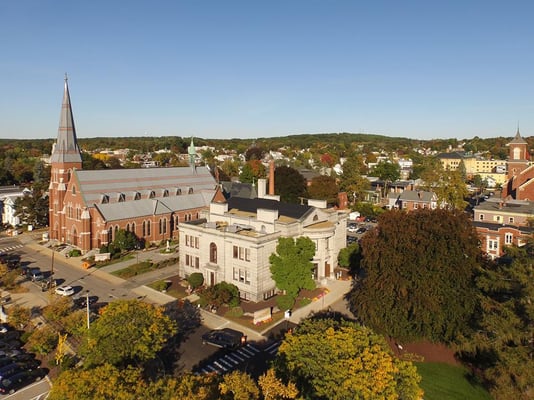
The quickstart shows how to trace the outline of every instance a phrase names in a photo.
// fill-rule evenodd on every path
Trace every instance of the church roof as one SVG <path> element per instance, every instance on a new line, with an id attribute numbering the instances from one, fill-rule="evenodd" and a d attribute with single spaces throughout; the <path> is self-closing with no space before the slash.
<path id="1" fill-rule="evenodd" d="M 135 218 L 139 217 L 157 215 L 165 215 L 175 210 L 184 210 L 193 209 L 201 207 L 208 207 L 213 197 L 213 191 L 203 191 L 187 195 L 166 197 L 161 198 L 143 199 L 132 201 L 119 202 L 103 204 L 95 204 L 95 207 L 106 221 L 110 221 Z"/>
<path id="2" fill-rule="evenodd" d="M 520 133 L 519 128 L 518 128 L 515 136 L 511 142 L 509 143 L 512 144 L 529 144 L 521 137 Z"/>
<path id="3" fill-rule="evenodd" d="M 123 206 L 130 201 L 136 203 L 144 199 L 153 199 L 166 200 L 175 197 L 186 197 L 192 194 L 207 190 L 213 196 L 217 185 L 214 178 L 206 167 L 177 167 L 173 168 L 156 168 L 101 170 L 74 170 L 71 182 L 77 186 L 75 191 L 84 197 L 84 202 L 88 207 L 96 203 L 101 204 L 103 196 L 107 196 L 108 203 L 118 203 Z M 124 194 L 125 201 L 120 201 L 120 194 Z M 139 195 L 139 200 L 134 200 L 135 194 Z"/>
<path id="4" fill-rule="evenodd" d="M 67 77 L 65 76 L 64 92 L 60 117 L 57 140 L 54 146 L 50 159 L 51 163 L 81 163 L 82 161 L 79 147 L 77 143 L 75 125 L 71 105 L 70 96 L 68 88 Z"/>

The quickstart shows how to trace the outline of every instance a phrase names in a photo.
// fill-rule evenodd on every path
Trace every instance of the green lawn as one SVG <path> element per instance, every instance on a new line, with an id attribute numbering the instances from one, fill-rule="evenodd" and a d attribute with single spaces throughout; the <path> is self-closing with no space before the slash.
<path id="1" fill-rule="evenodd" d="M 469 371 L 463 367 L 452 366 L 448 364 L 427 362 L 429 363 L 415 363 L 418 371 L 422 378 L 421 386 L 424 391 L 424 400 L 430 400 L 491 400 L 491 397 L 481 384 L 470 379 Z"/>

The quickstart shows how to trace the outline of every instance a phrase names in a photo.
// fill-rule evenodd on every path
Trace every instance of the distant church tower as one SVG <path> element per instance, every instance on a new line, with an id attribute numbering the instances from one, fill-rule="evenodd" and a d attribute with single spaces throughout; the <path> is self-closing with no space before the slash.
<path id="1" fill-rule="evenodd" d="M 51 177 L 49 189 L 49 235 L 50 239 L 56 239 L 62 242 L 65 242 L 65 223 L 64 200 L 68 183 L 73 169 L 82 169 L 82 163 L 81 153 L 77 141 L 76 134 L 69 93 L 67 79 L 65 74 L 64 91 L 57 139 L 52 148 L 51 160 Z"/>
<path id="2" fill-rule="evenodd" d="M 528 148 L 528 144 L 521 136 L 518 128 L 515 136 L 513 140 L 508 144 L 509 146 L 508 174 L 507 176 L 509 180 L 510 179 L 519 174 L 528 167 L 529 163 L 528 162 L 529 157 Z"/>
<path id="3" fill-rule="evenodd" d="M 197 155 L 193 139 L 193 137 L 191 137 L 191 142 L 189 148 L 188 146 L 189 164 L 193 171 L 195 170 L 196 161 L 196 157 Z"/>

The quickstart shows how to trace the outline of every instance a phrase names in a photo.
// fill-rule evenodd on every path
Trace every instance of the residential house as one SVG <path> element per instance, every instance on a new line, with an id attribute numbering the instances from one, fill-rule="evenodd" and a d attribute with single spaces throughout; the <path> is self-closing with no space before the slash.
<path id="1" fill-rule="evenodd" d="M 412 190 L 404 190 L 403 192 L 399 193 L 392 192 L 388 194 L 388 200 L 387 209 L 401 209 L 410 211 L 417 209 L 436 209 L 438 206 L 438 201 L 437 196 L 434 192 L 419 190 L 416 191 Z"/>

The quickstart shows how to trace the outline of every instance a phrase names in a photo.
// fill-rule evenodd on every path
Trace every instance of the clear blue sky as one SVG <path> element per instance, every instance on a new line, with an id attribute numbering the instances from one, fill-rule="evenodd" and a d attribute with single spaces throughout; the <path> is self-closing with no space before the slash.
<path id="1" fill-rule="evenodd" d="M 534 134 L 534 1 L 336 1 L 260 0 L 118 1 L 8 0 L 0 2 L 0 138 L 56 138 L 65 72 L 67 72 L 78 137 L 119 136 L 196 136 L 206 138 L 251 138 L 325 132 L 361 132 L 426 139 L 513 136 L 518 123 L 525 138 Z"/>

